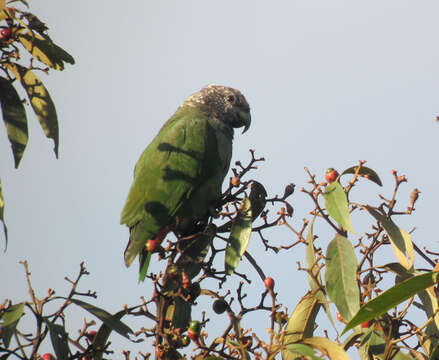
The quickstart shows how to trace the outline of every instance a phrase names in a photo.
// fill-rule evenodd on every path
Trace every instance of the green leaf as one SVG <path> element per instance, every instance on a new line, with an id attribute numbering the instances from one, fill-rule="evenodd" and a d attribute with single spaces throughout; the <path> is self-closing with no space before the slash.
<path id="1" fill-rule="evenodd" d="M 439 359 L 439 345 L 436 345 L 433 349 L 433 350 L 430 355 L 429 360 L 435 360 Z"/>
<path id="2" fill-rule="evenodd" d="M 355 233 L 351 221 L 349 212 L 349 208 L 347 198 L 343 188 L 338 181 L 334 181 L 334 182 L 328 185 L 324 194 L 325 202 L 326 209 L 328 213 L 342 228 L 352 233 Z"/>
<path id="3" fill-rule="evenodd" d="M 335 324 L 332 317 L 326 295 L 323 290 L 324 287 L 319 269 L 315 265 L 316 257 L 314 247 L 313 224 L 314 226 L 315 216 L 309 225 L 308 230 L 306 237 L 307 246 L 306 251 L 306 260 L 307 268 L 311 270 L 314 277 L 308 274 L 308 280 L 310 287 L 311 291 L 315 296 L 323 305 L 326 313 L 330 321 L 335 329 Z"/>
<path id="4" fill-rule="evenodd" d="M 93 342 L 93 347 L 98 350 L 102 350 L 104 349 L 110 335 L 112 331 L 112 328 L 108 327 L 104 322 L 99 329 L 97 333 Z M 130 311 L 131 311 L 137 308 L 138 306 L 134 307 L 122 310 L 112 315 L 115 318 L 119 320 Z M 97 360 L 101 360 L 103 356 L 103 351 L 99 352 L 95 355 L 96 359 Z M 144 340 L 142 340 L 138 340 L 134 342 L 140 342 Z"/>
<path id="5" fill-rule="evenodd" d="M 8 242 L 8 233 L 6 224 L 4 220 L 4 211 L 5 205 L 3 196 L 2 192 L 2 188 L 1 179 L 0 180 L 0 220 L 2 223 L 3 229 L 5 236 L 5 243 L 6 241 L 5 250 L 6 250 Z"/>
<path id="6" fill-rule="evenodd" d="M 176 263 L 180 269 L 184 269 L 187 275 L 192 279 L 196 277 L 201 270 L 201 266 L 210 248 L 212 241 L 216 234 L 216 226 L 213 224 L 209 224 L 204 230 L 204 231 L 196 235 L 188 244 L 184 249 L 182 255 L 178 259 Z"/>
<path id="7" fill-rule="evenodd" d="M 89 312 L 101 320 L 107 326 L 121 335 L 131 340 L 128 334 L 133 334 L 131 328 L 109 313 L 107 311 L 77 299 L 70 299 L 71 302 L 81 307 Z"/>
<path id="8" fill-rule="evenodd" d="M 411 240 L 411 236 L 404 230 L 400 228 L 390 219 L 389 219 L 384 215 L 379 212 L 374 208 L 370 206 L 365 206 L 366 210 L 382 225 L 389 237 L 392 247 L 394 253 L 399 262 L 407 269 L 411 269 L 413 265 L 414 261 L 414 253 L 413 244 Z"/>
<path id="9" fill-rule="evenodd" d="M 428 324 L 424 334 L 427 336 L 421 336 L 418 341 L 426 351 L 428 355 L 430 351 L 431 347 L 436 345 L 438 341 L 435 335 L 439 332 L 439 312 L 438 314 L 439 307 L 434 287 L 430 287 L 426 289 L 418 292 L 417 295 L 423 303 L 422 309 L 426 314 L 427 318 L 431 318 L 434 314 L 434 321 Z M 397 276 L 395 281 L 398 283 L 414 276 L 414 274 L 398 263 L 391 263 L 383 266 L 385 270 L 394 272 Z"/>
<path id="10" fill-rule="evenodd" d="M 28 133 L 26 113 L 22 102 L 16 90 L 10 81 L 0 76 L 0 100 L 3 117 L 9 141 L 10 141 L 15 163 L 15 168 L 17 168 L 23 155 L 26 146 L 28 141 Z"/>
<path id="11" fill-rule="evenodd" d="M 315 326 L 315 319 L 320 309 L 321 305 L 317 298 L 310 294 L 306 294 L 299 302 L 290 317 L 285 328 L 286 334 L 284 338 L 283 344 L 286 345 L 292 344 L 300 341 L 306 337 L 312 337 Z M 290 351 L 282 350 L 282 360 L 292 360 L 296 358 L 298 354 L 294 354 Z"/>
<path id="12" fill-rule="evenodd" d="M 231 275 L 234 271 L 246 249 L 250 239 L 252 228 L 252 213 L 250 200 L 246 198 L 242 202 L 242 209 L 240 209 L 239 213 L 233 221 L 228 244 L 226 251 L 225 262 L 226 275 Z"/>
<path id="13" fill-rule="evenodd" d="M 251 190 L 249 195 L 249 199 L 251 204 L 252 216 L 253 220 L 255 220 L 261 213 L 264 210 L 266 203 L 267 192 L 262 184 L 256 181 L 252 181 L 251 186 Z"/>
<path id="14" fill-rule="evenodd" d="M 359 308 L 359 304 L 360 294 L 356 278 L 357 265 L 357 259 L 352 245 L 349 240 L 342 236 L 337 234 L 328 246 L 326 256 L 326 267 L 325 276 L 327 296 L 333 301 L 344 320 L 349 321 Z"/>
<path id="15" fill-rule="evenodd" d="M 331 360 L 349 360 L 348 356 L 341 346 L 330 340 L 326 338 L 320 337 L 314 337 L 310 338 L 304 338 L 303 343 L 321 351 L 323 354 L 327 354 Z"/>
<path id="16" fill-rule="evenodd" d="M 27 50 L 35 57 L 40 61 L 48 66 L 57 70 L 64 70 L 64 62 L 75 64 L 73 57 L 64 50 L 55 44 L 49 39 L 43 37 L 37 33 L 28 31 L 27 33 L 18 35 L 18 39 Z"/>
<path id="17" fill-rule="evenodd" d="M 67 359 L 70 351 L 68 345 L 68 335 L 64 330 L 63 326 L 53 323 L 47 319 L 43 318 L 44 321 L 47 325 L 49 329 L 51 341 L 56 355 L 57 359 Z"/>
<path id="18" fill-rule="evenodd" d="M 385 343 L 384 334 L 380 331 L 376 330 L 372 328 L 366 329 L 365 334 L 361 341 L 360 346 L 360 354 L 363 359 L 368 359 L 374 355 L 379 358 L 382 357 L 378 356 L 383 354 L 385 350 Z"/>
<path id="19" fill-rule="evenodd" d="M 303 356 L 307 356 L 308 359 L 316 360 L 320 360 L 323 358 L 316 356 L 315 351 L 312 347 L 300 343 L 296 343 L 294 344 L 290 344 L 285 347 L 285 350 L 291 353 L 295 356 L 297 357 L 298 353 L 299 354 Z M 282 358 L 285 360 L 285 357 Z"/>
<path id="20" fill-rule="evenodd" d="M 54 104 L 47 90 L 44 86 L 39 78 L 30 70 L 18 64 L 6 63 L 5 65 L 21 83 L 25 90 L 29 98 L 32 107 L 39 120 L 41 126 L 47 137 L 53 139 L 54 143 L 54 151 L 57 158 L 58 156 L 59 134 L 57 115 Z"/>
<path id="21" fill-rule="evenodd" d="M 24 313 L 24 309 L 25 303 L 17 303 L 19 304 L 12 305 L 6 309 L 1 318 L 3 320 L 0 324 L 3 329 L 2 339 L 6 347 L 8 347 L 11 339 L 15 331 L 17 325 Z"/>
<path id="22" fill-rule="evenodd" d="M 144 250 L 139 255 L 139 272 L 138 283 L 143 282 L 147 274 L 147 272 L 150 262 L 152 255 L 151 253 Z"/>
<path id="23" fill-rule="evenodd" d="M 191 304 L 180 297 L 174 297 L 173 300 L 174 302 L 168 306 L 166 314 L 166 319 L 171 321 L 172 325 L 177 328 L 185 329 L 189 324 L 191 317 Z"/>
<path id="24" fill-rule="evenodd" d="M 3 320 L 0 324 L 3 327 L 13 323 L 19 320 L 22 316 L 24 312 L 24 308 L 25 304 L 23 303 L 17 303 L 19 304 L 12 305 L 6 309 L 1 318 Z"/>
<path id="25" fill-rule="evenodd" d="M 351 329 L 363 322 L 377 318 L 388 311 L 411 297 L 437 283 L 438 281 L 439 272 L 430 272 L 425 274 L 412 277 L 394 286 L 368 302 L 362 306 L 355 316 L 348 323 L 342 333 L 342 335 Z"/>
<path id="26" fill-rule="evenodd" d="M 377 185 L 382 186 L 382 183 L 378 175 L 373 169 L 363 166 L 362 165 L 358 173 L 360 175 L 371 181 L 376 183 Z M 358 166 L 353 166 L 343 171 L 340 177 L 345 174 L 355 174 L 356 170 L 357 170 Z"/>

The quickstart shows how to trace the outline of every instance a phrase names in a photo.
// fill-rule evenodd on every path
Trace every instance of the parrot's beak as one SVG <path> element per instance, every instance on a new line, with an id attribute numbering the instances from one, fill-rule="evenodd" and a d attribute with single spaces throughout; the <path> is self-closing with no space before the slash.
<path id="1" fill-rule="evenodd" d="M 249 128 L 251 124 L 251 116 L 249 112 L 245 112 L 241 111 L 239 113 L 240 117 L 242 120 L 244 128 L 242 132 L 243 135 Z"/>

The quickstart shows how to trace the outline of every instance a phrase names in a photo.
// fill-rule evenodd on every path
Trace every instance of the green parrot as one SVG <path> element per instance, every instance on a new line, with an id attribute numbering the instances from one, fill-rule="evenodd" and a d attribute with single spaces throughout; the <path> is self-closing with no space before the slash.
<path id="1" fill-rule="evenodd" d="M 208 85 L 187 98 L 174 114 L 164 125 L 139 158 L 134 171 L 134 180 L 122 211 L 120 223 L 129 227 L 130 231 L 129 241 L 124 254 L 125 263 L 128 268 L 139 254 L 145 255 L 147 240 L 161 241 L 171 230 L 178 234 L 189 228 L 198 220 L 204 218 L 220 199 L 222 183 L 228 171 L 232 155 L 232 142 L 235 128 L 244 127 L 243 134 L 249 127 L 251 122 L 250 109 L 245 97 L 236 89 L 218 85 Z"/>

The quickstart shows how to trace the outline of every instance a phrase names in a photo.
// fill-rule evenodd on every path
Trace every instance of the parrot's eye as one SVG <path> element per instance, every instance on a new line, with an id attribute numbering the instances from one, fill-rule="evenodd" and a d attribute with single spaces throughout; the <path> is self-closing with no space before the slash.
<path id="1" fill-rule="evenodd" d="M 235 100 L 235 97 L 233 95 L 229 95 L 227 98 L 227 101 L 232 104 L 234 104 Z"/>

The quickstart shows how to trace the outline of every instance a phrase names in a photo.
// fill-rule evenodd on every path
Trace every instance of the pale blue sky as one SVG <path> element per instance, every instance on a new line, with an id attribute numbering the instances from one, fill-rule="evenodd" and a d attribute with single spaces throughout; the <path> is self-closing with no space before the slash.
<path id="1" fill-rule="evenodd" d="M 19 170 L 15 170 L 5 134 L 0 131 L 0 174 L 3 184 L 10 241 L 7 253 L 1 255 L 1 298 L 26 299 L 27 293 L 22 268 L 17 262 L 25 258 L 29 261 L 35 287 L 42 297 L 48 287 L 57 288 L 59 296 L 66 293 L 65 275 L 76 274 L 80 261 L 85 261 L 91 275 L 82 284 L 82 290 L 92 288 L 100 294 L 96 304 L 112 311 L 119 310 L 123 304 L 137 304 L 140 295 L 150 295 L 150 285 L 137 285 L 136 268 L 125 269 L 122 255 L 127 239 L 127 230 L 119 224 L 119 215 L 132 178 L 132 169 L 140 153 L 183 100 L 206 84 L 214 83 L 236 87 L 245 95 L 252 109 L 252 128 L 245 134 L 235 136 L 234 159 L 248 160 L 248 148 L 253 148 L 267 160 L 253 176 L 268 186 L 270 195 L 283 192 L 284 184 L 295 182 L 300 190 L 306 180 L 303 167 L 307 166 L 322 178 L 326 167 L 346 168 L 363 159 L 382 176 L 384 190 L 365 182 L 359 199 L 376 204 L 376 192 L 390 196 L 393 184 L 391 168 L 406 173 L 410 181 L 401 190 L 404 207 L 411 189 L 417 187 L 422 191 L 415 215 L 400 222 L 408 230 L 417 226 L 414 239 L 420 247 L 426 245 L 436 250 L 437 188 L 438 169 L 436 165 L 438 129 L 435 118 L 439 111 L 439 48 L 437 44 L 439 3 L 435 1 L 270 1 L 99 1 L 35 0 L 30 2 L 31 11 L 48 23 L 53 40 L 72 54 L 78 63 L 61 73 L 52 71 L 49 77 L 41 75 L 56 104 L 60 123 L 60 159 L 54 159 L 51 142 L 45 139 L 35 117 L 30 117 L 30 140 Z M 304 258 L 304 247 L 298 247 L 278 257 L 263 253 L 256 237 L 250 246 L 265 271 L 276 279 L 280 301 L 291 310 L 307 289 L 304 273 L 296 272 L 295 262 Z M 299 226 L 312 203 L 298 190 L 293 198 L 296 213 L 292 224 Z M 244 260 L 238 269 L 256 280 L 248 290 L 255 298 L 264 287 Z M 266 235 L 276 244 L 287 243 L 295 239 L 282 227 Z M 270 324 L 260 317 L 246 325 L 263 332 Z M 122 348 L 132 346 L 115 335 L 112 339 L 118 357 Z M 320 243 L 324 248 L 334 234 L 321 226 Z M 131 322 L 135 328 L 145 325 Z"/>

